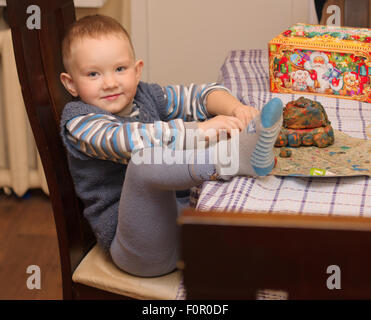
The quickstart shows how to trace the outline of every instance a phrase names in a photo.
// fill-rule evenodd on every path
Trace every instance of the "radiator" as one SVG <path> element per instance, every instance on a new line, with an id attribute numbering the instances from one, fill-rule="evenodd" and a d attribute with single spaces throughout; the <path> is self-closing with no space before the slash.
<path id="1" fill-rule="evenodd" d="M 23 100 L 15 63 L 10 29 L 0 30 L 0 137 L 0 186 L 8 195 L 12 191 L 19 197 L 23 196 L 29 189 L 40 188 L 48 195 L 48 189 L 43 169 L 26 113 Z"/>

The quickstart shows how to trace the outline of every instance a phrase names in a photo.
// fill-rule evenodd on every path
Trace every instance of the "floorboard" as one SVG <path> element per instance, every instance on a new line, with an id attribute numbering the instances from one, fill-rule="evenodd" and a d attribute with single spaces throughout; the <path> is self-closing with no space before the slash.
<path id="1" fill-rule="evenodd" d="M 9 196 L 0 191 L 0 282 L 1 286 L 0 295 L 0 300 L 21 300 L 26 299 L 30 300 L 39 299 L 62 299 L 62 287 L 57 237 L 55 228 L 50 200 L 41 190 L 30 190 L 27 195 L 22 198 L 12 195 Z M 40 269 L 40 289 L 29 289 L 27 286 L 27 280 L 30 276 L 33 277 L 35 273 L 27 273 L 27 268 L 32 265 L 37 265 Z"/>

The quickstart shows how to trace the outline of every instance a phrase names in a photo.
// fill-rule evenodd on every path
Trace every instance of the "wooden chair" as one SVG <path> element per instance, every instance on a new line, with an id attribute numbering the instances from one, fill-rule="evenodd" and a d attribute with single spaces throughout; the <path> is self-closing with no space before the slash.
<path id="1" fill-rule="evenodd" d="M 106 255 L 95 245 L 96 241 L 90 228 L 82 213 L 82 205 L 75 193 L 72 179 L 69 172 L 65 150 L 62 144 L 59 134 L 59 121 L 63 107 L 71 99 L 59 81 L 59 75 L 63 70 L 61 55 L 61 40 L 67 27 L 75 21 L 75 12 L 73 0 L 7 0 L 7 17 L 11 30 L 16 63 L 24 101 L 28 116 L 43 165 L 49 189 L 58 237 L 62 275 L 63 299 L 126 299 L 130 298 L 149 299 L 175 299 L 181 280 L 181 272 L 177 271 L 163 277 L 151 278 L 134 277 L 123 272 L 116 268 L 110 258 Z M 26 20 L 32 15 L 26 11 L 30 5 L 37 5 L 40 9 L 41 29 L 28 29 Z"/>

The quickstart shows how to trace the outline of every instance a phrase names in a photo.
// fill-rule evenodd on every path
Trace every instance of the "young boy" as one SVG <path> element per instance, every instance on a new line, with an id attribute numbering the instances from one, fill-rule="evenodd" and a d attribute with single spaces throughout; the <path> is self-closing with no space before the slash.
<path id="1" fill-rule="evenodd" d="M 96 15 L 85 17 L 76 22 L 67 32 L 62 44 L 62 52 L 65 71 L 59 76 L 64 86 L 75 99 L 64 107 L 61 122 L 61 134 L 69 155 L 69 163 L 77 194 L 84 202 L 84 214 L 91 226 L 100 246 L 111 255 L 116 265 L 124 271 L 141 276 L 157 276 L 173 271 L 179 256 L 179 229 L 175 223 L 182 205 L 176 200 L 175 191 L 188 189 L 214 177 L 229 179 L 232 175 L 223 175 L 223 166 L 211 152 L 206 155 L 208 163 L 198 164 L 191 161 L 189 156 L 184 156 L 184 148 L 196 136 L 198 141 L 203 134 L 208 140 L 216 137 L 220 129 L 231 133 L 236 129 L 242 132 L 238 136 L 238 146 L 239 166 L 234 175 L 267 175 L 274 166 L 273 145 L 282 122 L 282 102 L 275 100 L 265 106 L 261 114 L 252 107 L 242 105 L 227 89 L 218 84 L 162 87 L 156 84 L 148 84 L 140 81 L 144 61 L 136 60 L 134 50 L 128 34 L 120 24 L 110 17 Z M 171 151 L 175 154 L 180 153 L 185 162 L 181 164 L 167 164 L 166 155 L 162 164 L 139 164 L 133 160 L 140 152 Z M 254 134 L 248 134 L 246 128 L 254 118 Z M 205 149 L 194 151 L 194 155 L 200 153 L 207 154 Z M 207 135 L 213 129 L 214 134 Z"/>

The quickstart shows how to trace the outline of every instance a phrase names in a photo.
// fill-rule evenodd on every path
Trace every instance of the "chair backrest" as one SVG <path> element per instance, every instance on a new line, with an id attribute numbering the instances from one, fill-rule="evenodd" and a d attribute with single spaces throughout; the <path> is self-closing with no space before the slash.
<path id="1" fill-rule="evenodd" d="M 64 70 L 61 55 L 61 40 L 68 26 L 75 21 L 75 10 L 73 0 L 7 0 L 7 8 L 8 20 L 11 30 L 18 75 L 28 116 L 45 172 L 50 194 L 58 237 L 62 271 L 63 293 L 64 298 L 72 298 L 72 273 L 83 257 L 95 242 L 93 234 L 87 222 L 83 217 L 81 201 L 76 196 L 72 179 L 69 171 L 66 153 L 59 134 L 59 126 L 60 116 L 64 106 L 71 98 L 62 85 L 59 79 L 59 74 Z M 37 23 L 39 18 L 41 23 L 39 29 Z"/>

